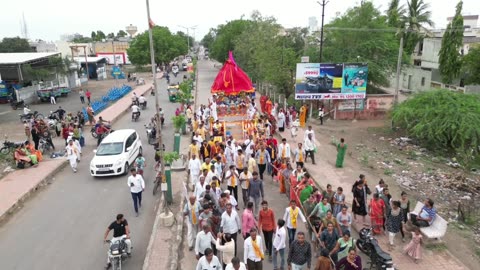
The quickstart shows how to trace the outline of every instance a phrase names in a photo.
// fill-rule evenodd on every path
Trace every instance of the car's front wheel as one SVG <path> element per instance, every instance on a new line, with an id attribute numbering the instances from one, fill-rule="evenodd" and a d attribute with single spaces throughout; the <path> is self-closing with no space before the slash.
<path id="1" fill-rule="evenodd" d="M 126 175 L 128 174 L 129 167 L 128 162 L 126 164 L 125 162 L 123 174 Z"/>

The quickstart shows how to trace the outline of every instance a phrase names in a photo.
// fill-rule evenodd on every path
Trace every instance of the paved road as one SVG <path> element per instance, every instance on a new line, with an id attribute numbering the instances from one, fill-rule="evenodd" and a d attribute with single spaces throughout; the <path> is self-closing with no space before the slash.
<path id="1" fill-rule="evenodd" d="M 153 178 L 153 170 L 145 170 L 146 190 L 140 216 L 135 217 L 131 198 L 125 176 L 95 179 L 90 176 L 88 169 L 94 147 L 95 141 L 87 134 L 88 146 L 84 148 L 84 155 L 78 173 L 74 174 L 69 167 L 58 173 L 52 184 L 29 201 L 10 221 L 0 228 L 0 245 L 1 269 L 17 270 L 30 269 L 43 270 L 66 269 L 102 269 L 106 262 L 106 246 L 102 242 L 106 227 L 114 220 L 117 213 L 124 213 L 131 227 L 132 242 L 134 247 L 132 258 L 125 262 L 124 269 L 141 269 L 154 220 L 154 206 L 158 203 L 159 197 L 154 198 L 151 193 Z M 139 122 L 132 123 L 130 114 L 126 114 L 114 125 L 114 129 L 127 128 L 135 128 L 141 136 L 148 168 L 152 168 L 153 148 L 147 144 L 144 125 L 154 112 L 154 97 L 148 96 L 148 109 L 143 111 Z M 177 105 L 169 102 L 166 93 L 166 81 L 161 79 L 159 95 L 161 107 L 165 110 L 166 122 L 163 138 L 168 151 L 173 151 L 173 128 L 170 117 L 174 112 Z M 183 75 L 172 79 L 175 82 L 183 77 Z"/>

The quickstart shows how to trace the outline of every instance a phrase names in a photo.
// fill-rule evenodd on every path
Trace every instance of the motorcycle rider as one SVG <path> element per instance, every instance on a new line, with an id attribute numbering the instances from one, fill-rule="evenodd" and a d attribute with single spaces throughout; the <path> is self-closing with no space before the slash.
<path id="1" fill-rule="evenodd" d="M 132 110 L 132 120 L 136 117 L 137 113 L 139 118 L 140 114 L 140 110 L 139 106 L 138 106 L 135 104 L 134 104 L 131 106 Z"/>
<path id="2" fill-rule="evenodd" d="M 162 127 L 164 123 L 165 118 L 164 120 L 164 112 L 162 108 L 159 108 L 159 114 L 161 122 Z"/>
<path id="3" fill-rule="evenodd" d="M 65 113 L 66 115 L 66 111 L 63 109 L 62 108 L 60 105 L 59 108 L 55 111 L 52 113 L 57 113 L 61 121 L 62 119 L 63 121 L 64 117 Z"/>
<path id="4" fill-rule="evenodd" d="M 141 107 L 143 103 L 145 108 L 147 105 L 147 101 L 143 94 L 139 97 L 139 104 Z"/>
<path id="5" fill-rule="evenodd" d="M 114 243 L 119 240 L 124 239 L 125 243 L 127 246 L 127 251 L 126 249 L 127 254 L 130 258 L 132 246 L 130 238 L 130 231 L 128 223 L 123 214 L 118 214 L 115 221 L 114 221 L 108 226 L 104 236 L 104 242 L 107 242 L 107 238 L 109 234 L 110 231 L 113 230 L 113 237 L 111 240 L 111 244 Z M 107 262 L 106 269 L 107 269 L 112 266 L 111 265 L 110 259 L 107 252 Z"/>
<path id="6" fill-rule="evenodd" d="M 133 92 L 132 97 L 132 104 L 138 105 L 138 97 L 135 92 Z"/>
<path id="7" fill-rule="evenodd" d="M 23 114 L 26 115 L 31 114 L 31 110 L 29 109 L 27 105 L 25 105 L 23 109 Z"/>

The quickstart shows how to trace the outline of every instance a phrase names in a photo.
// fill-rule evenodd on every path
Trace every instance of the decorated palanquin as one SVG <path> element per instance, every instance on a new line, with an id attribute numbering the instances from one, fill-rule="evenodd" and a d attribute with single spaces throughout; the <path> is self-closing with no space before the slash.
<path id="1" fill-rule="evenodd" d="M 215 79 L 211 88 L 211 93 L 216 95 L 217 113 L 219 117 L 230 116 L 247 116 L 247 107 L 250 101 L 250 96 L 254 94 L 255 90 L 249 77 L 236 63 L 231 52 L 229 52 L 229 57 L 220 70 Z"/>

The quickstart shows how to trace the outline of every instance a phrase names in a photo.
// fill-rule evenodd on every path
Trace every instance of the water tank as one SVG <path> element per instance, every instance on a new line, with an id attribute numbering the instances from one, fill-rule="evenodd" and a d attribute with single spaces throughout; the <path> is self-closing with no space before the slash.
<path id="1" fill-rule="evenodd" d="M 126 32 L 131 36 L 129 37 L 133 37 L 137 32 L 137 27 L 132 25 L 131 23 L 130 25 L 126 27 Z"/>

